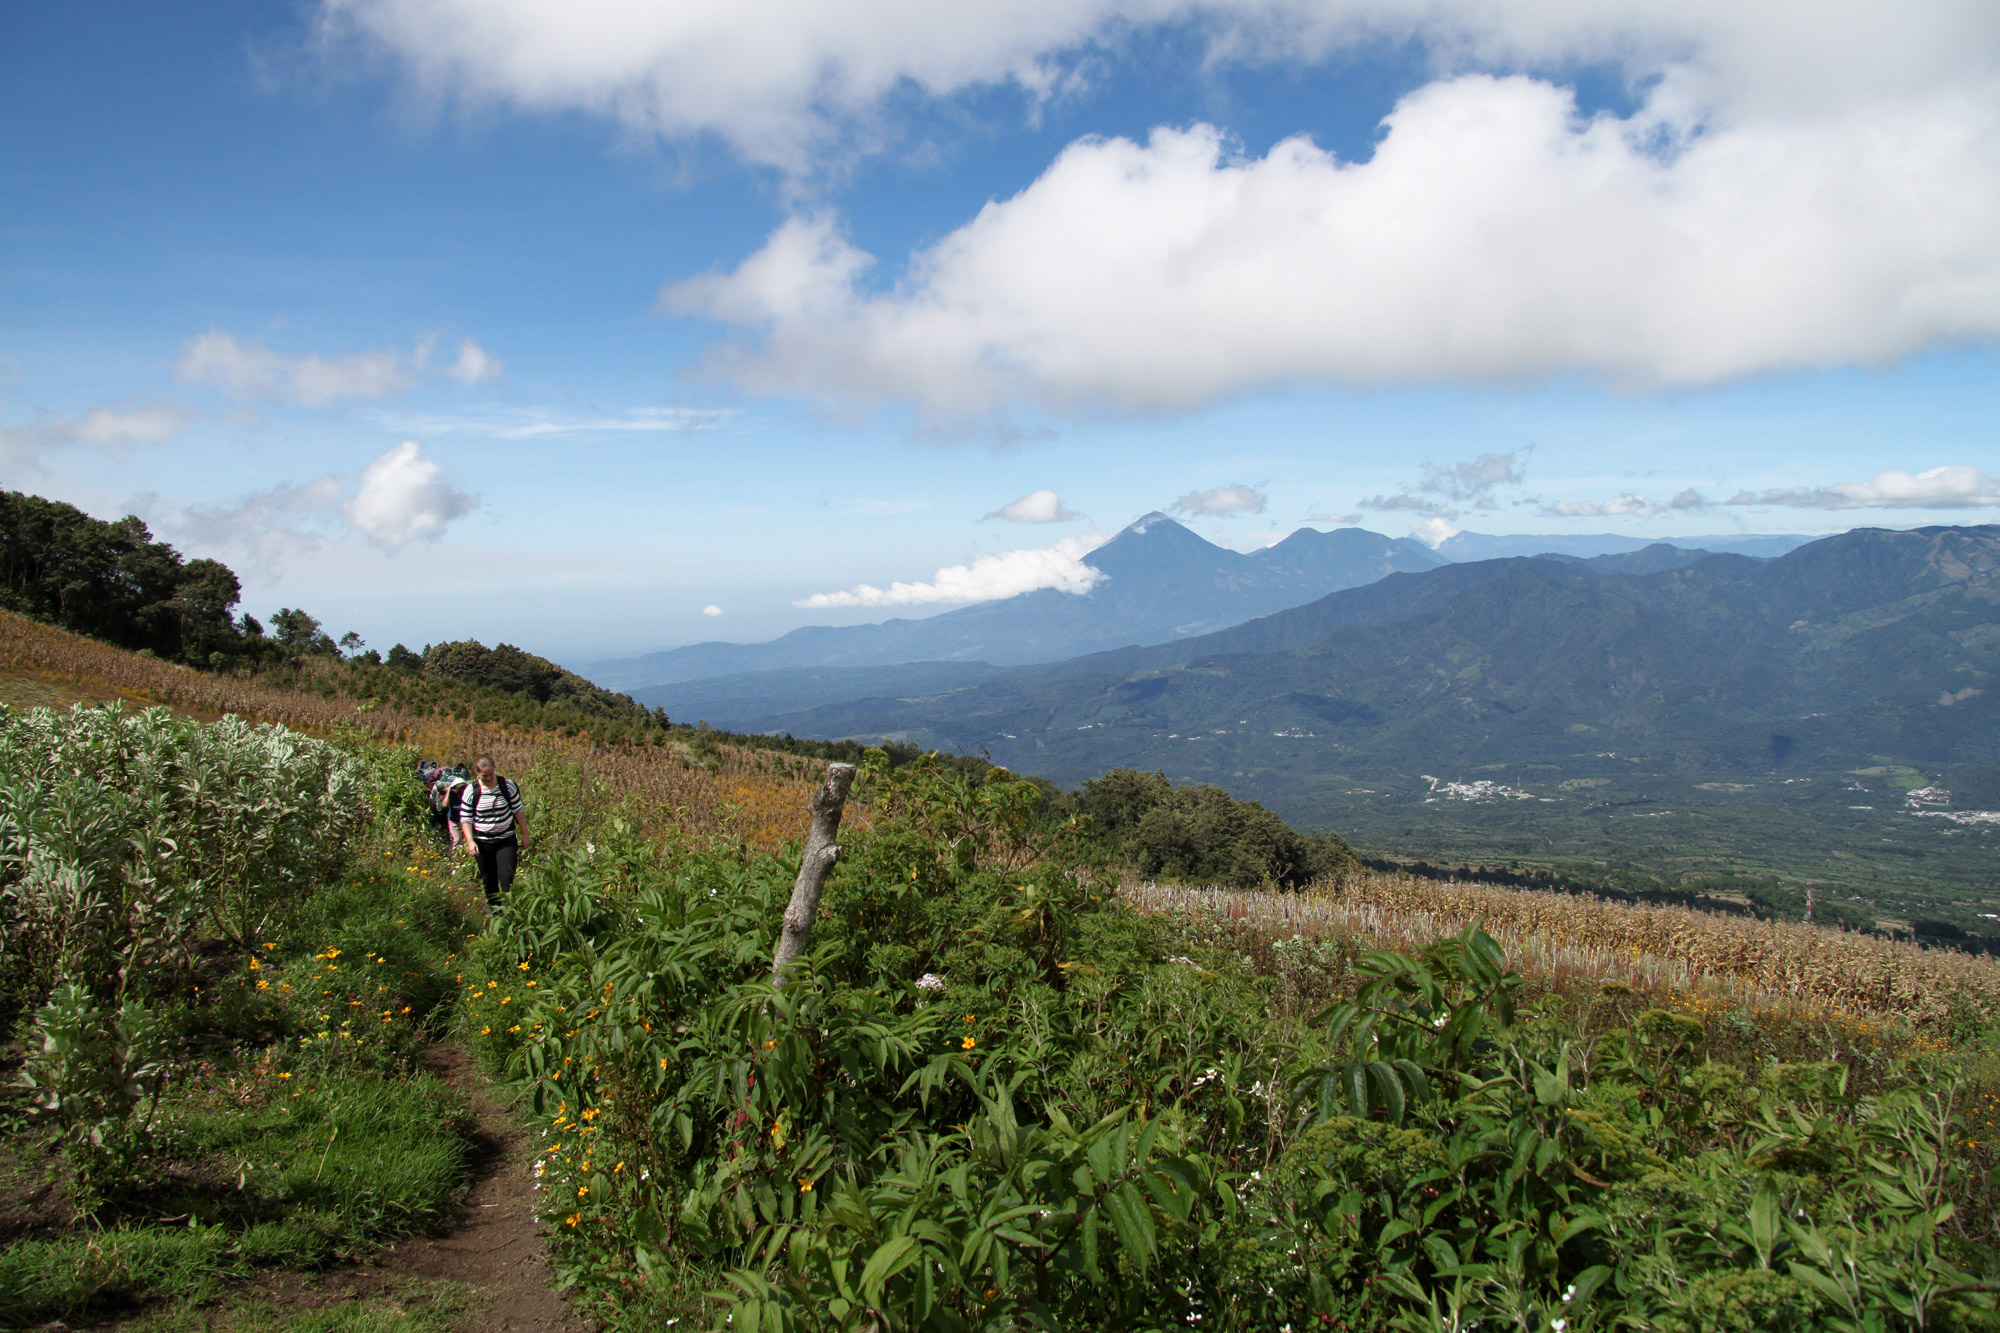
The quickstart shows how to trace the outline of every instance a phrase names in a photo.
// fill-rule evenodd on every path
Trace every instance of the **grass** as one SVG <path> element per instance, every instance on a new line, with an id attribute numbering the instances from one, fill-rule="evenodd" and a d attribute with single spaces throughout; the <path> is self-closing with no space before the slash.
<path id="1" fill-rule="evenodd" d="M 1664 1002 L 1675 995 L 1771 1015 L 1901 1023 L 1941 1041 L 1959 1024 L 2000 1021 L 2000 961 L 1795 923 L 1770 922 L 1664 906 L 1635 906 L 1568 895 L 1370 873 L 1343 877 L 1337 885 L 1304 894 L 1127 884 L 1122 896 L 1141 911 L 1210 917 L 1267 943 L 1290 938 L 1351 940 L 1358 948 L 1409 950 L 1478 920 L 1500 941 L 1524 972 L 1555 986 L 1622 986 Z"/>
<path id="2" fill-rule="evenodd" d="M 209 1300 L 262 1269 L 318 1267 L 396 1238 L 449 1227 L 471 1176 L 472 1120 L 462 1094 L 418 1066 L 420 1049 L 449 1023 L 450 969 L 468 930 L 457 890 L 434 882 L 397 864 L 366 863 L 304 904 L 253 968 L 243 958 L 214 959 L 175 1016 L 183 1054 L 159 1103 L 149 1150 L 123 1187 L 88 1219 L 74 1215 L 73 1183 L 43 1134 L 19 1122 L 0 1141 L 4 1173 L 23 1203 L 0 1254 L 0 1327 L 169 1301 Z M 363 1322 L 325 1324 L 330 1328 L 425 1328 L 383 1308 Z"/>
<path id="3" fill-rule="evenodd" d="M 202 1305 L 183 1304 L 152 1312 L 121 1325 L 121 1333 L 444 1333 L 476 1305 L 475 1292 L 460 1283 L 411 1280 L 399 1284 L 390 1294 L 316 1303 L 309 1291 L 298 1309 L 274 1306 L 266 1295 L 237 1295 Z"/>

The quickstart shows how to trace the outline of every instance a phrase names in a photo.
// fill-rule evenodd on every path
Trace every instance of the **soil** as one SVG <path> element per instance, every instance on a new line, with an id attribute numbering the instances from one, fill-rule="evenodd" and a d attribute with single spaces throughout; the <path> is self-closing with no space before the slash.
<path id="1" fill-rule="evenodd" d="M 465 1295 L 452 1326 L 463 1333 L 587 1333 L 589 1327 L 553 1289 L 545 1244 L 536 1218 L 530 1141 L 476 1067 L 470 1054 L 458 1046 L 435 1045 L 425 1052 L 425 1065 L 465 1093 L 478 1120 L 473 1150 L 474 1181 L 457 1228 L 442 1236 L 410 1238 L 381 1250 L 365 1262 L 309 1272 L 290 1270 L 265 1275 L 232 1290 L 229 1300 L 261 1306 L 274 1313 L 306 1313 L 361 1301 L 406 1299 L 444 1282 Z M 128 1322 L 115 1318 L 104 1321 L 46 1326 L 46 1333 L 65 1328 L 113 1333 Z"/>
<path id="2" fill-rule="evenodd" d="M 476 1115 L 475 1182 L 467 1198 L 460 1226 L 444 1236 L 412 1238 L 383 1250 L 368 1263 L 307 1278 L 318 1290 L 301 1289 L 300 1304 L 323 1305 L 342 1282 L 353 1297 L 367 1297 L 396 1289 L 409 1279 L 442 1280 L 472 1287 L 474 1308 L 458 1322 L 461 1328 L 500 1333 L 585 1333 L 587 1326 L 552 1288 L 552 1275 L 535 1209 L 537 1200 L 531 1173 L 534 1156 L 530 1143 L 462 1047 L 440 1045 L 425 1053 L 429 1068 L 465 1093 Z"/>

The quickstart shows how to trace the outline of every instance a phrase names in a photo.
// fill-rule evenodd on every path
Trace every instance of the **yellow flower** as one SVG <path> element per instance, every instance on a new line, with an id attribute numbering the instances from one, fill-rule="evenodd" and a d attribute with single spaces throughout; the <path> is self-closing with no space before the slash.
<path id="1" fill-rule="evenodd" d="M 968 1036 L 961 1040 L 961 1049 L 968 1050 L 974 1049 L 976 1045 L 976 1041 L 974 1037 Z"/>
<path id="2" fill-rule="evenodd" d="M 813 1181 L 809 1178 L 801 1178 L 799 1181 L 799 1189 L 801 1193 L 811 1193 L 814 1187 Z"/>
<path id="3" fill-rule="evenodd" d="M 253 971 L 260 970 L 262 966 L 256 955 L 251 955 L 248 960 L 248 968 Z"/>
<path id="4" fill-rule="evenodd" d="M 517 965 L 517 970 L 524 971 L 530 970 L 529 969 L 530 964 L 525 961 Z"/>
<path id="5" fill-rule="evenodd" d="M 589 1192 L 588 1186 L 579 1187 L 577 1191 L 577 1197 L 580 1198 L 586 1196 Z"/>
<path id="6" fill-rule="evenodd" d="M 565 1219 L 567 1225 L 574 1227 L 578 1226 L 580 1219 L 580 1213 L 574 1212 Z"/>
<path id="7" fill-rule="evenodd" d="M 486 1035 L 490 1034 L 491 1030 L 490 1026 L 486 1026 L 481 1029 L 481 1035 Z"/>

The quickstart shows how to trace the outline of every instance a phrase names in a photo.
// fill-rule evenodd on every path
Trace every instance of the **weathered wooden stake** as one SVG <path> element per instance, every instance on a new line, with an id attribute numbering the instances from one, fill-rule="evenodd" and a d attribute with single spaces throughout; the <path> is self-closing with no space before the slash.
<path id="1" fill-rule="evenodd" d="M 836 839 L 847 795 L 856 774 L 856 765 L 841 763 L 829 764 L 825 779 L 815 792 L 810 805 L 811 823 L 799 871 L 784 918 L 780 941 L 774 959 L 773 974 L 777 984 L 782 986 L 786 967 L 809 950 L 819 902 L 827 878 L 839 855 Z"/>

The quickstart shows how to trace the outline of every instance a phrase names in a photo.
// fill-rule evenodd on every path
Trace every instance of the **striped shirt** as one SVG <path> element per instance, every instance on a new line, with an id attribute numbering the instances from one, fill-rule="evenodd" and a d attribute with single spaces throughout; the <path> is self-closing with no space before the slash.
<path id="1" fill-rule="evenodd" d="M 476 780 L 466 785 L 460 798 L 460 820 L 471 825 L 475 839 L 484 842 L 501 842 L 514 834 L 516 816 L 524 811 L 518 788 L 510 778 L 498 777 L 495 790 L 486 790 Z"/>

